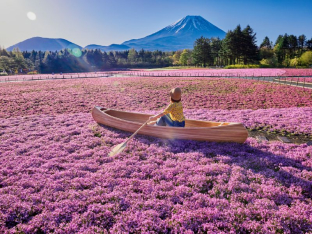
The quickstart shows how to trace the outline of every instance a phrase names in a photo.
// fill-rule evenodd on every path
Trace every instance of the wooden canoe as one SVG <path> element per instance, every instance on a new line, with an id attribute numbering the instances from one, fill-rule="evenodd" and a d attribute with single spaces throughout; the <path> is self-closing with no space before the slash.
<path id="1" fill-rule="evenodd" d="M 183 139 L 203 141 L 226 142 L 231 142 L 244 143 L 248 136 L 248 133 L 244 126 L 240 123 L 228 122 L 216 122 L 192 120 L 188 119 L 187 118 L 185 127 L 173 127 L 161 126 L 147 125 L 140 130 L 139 134 L 147 135 L 156 137 L 172 139 Z M 92 111 L 92 115 L 95 121 L 98 123 L 122 130 L 132 132 L 134 132 L 152 115 L 139 113 L 121 111 L 95 106 Z"/>

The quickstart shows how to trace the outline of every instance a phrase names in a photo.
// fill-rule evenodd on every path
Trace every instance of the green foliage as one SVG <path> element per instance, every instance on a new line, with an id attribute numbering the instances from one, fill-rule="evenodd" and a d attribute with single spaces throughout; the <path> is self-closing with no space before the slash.
<path id="1" fill-rule="evenodd" d="M 185 69 L 195 69 L 199 67 L 193 66 L 189 65 L 191 66 L 174 66 L 164 67 L 157 69 L 150 69 L 153 70 L 170 70 Z"/>
<path id="2" fill-rule="evenodd" d="M 301 62 L 299 58 L 296 57 L 290 60 L 290 66 L 292 67 L 296 67 L 301 65 Z"/>
<path id="3" fill-rule="evenodd" d="M 260 66 L 263 67 L 276 67 L 278 64 L 277 58 L 274 54 L 271 58 L 265 58 L 260 61 Z"/>
<path id="4" fill-rule="evenodd" d="M 289 67 L 290 65 L 290 59 L 289 58 L 285 58 L 282 62 L 282 66 L 285 67 Z"/>
<path id="5" fill-rule="evenodd" d="M 262 48 L 271 49 L 272 49 L 273 45 L 272 47 L 272 43 L 267 36 L 266 36 L 260 46 L 261 50 Z"/>
<path id="6" fill-rule="evenodd" d="M 179 65 L 180 64 L 183 66 L 189 65 L 191 62 L 191 53 L 190 51 L 185 49 L 181 54 L 179 61 Z"/>
<path id="7" fill-rule="evenodd" d="M 273 58 L 274 54 L 274 51 L 272 49 L 265 47 L 261 47 L 259 51 L 260 59 L 268 59 Z"/>
<path id="8" fill-rule="evenodd" d="M 234 30 L 227 33 L 225 38 L 222 43 L 222 47 L 221 52 L 225 64 L 234 64 L 239 63 L 248 64 L 257 63 L 259 59 L 257 54 L 259 53 L 258 48 L 256 44 L 256 35 L 248 24 L 245 29 L 242 30 L 239 24 Z"/>
<path id="9" fill-rule="evenodd" d="M 128 60 L 131 62 L 136 62 L 136 58 L 137 60 L 138 55 L 135 49 L 130 49 L 132 50 L 129 50 L 128 56 Z"/>
<path id="10" fill-rule="evenodd" d="M 305 45 L 306 41 L 306 36 L 304 35 L 300 35 L 298 38 L 299 45 L 301 48 L 302 50 Z"/>
<path id="11" fill-rule="evenodd" d="M 208 38 L 201 37 L 195 41 L 192 56 L 194 60 L 194 64 L 197 65 L 201 66 L 206 67 L 206 65 L 211 65 L 213 62 L 213 60 L 211 52 L 211 44 L 210 46 L 211 40 Z"/>
<path id="12" fill-rule="evenodd" d="M 29 75 L 34 75 L 39 73 L 37 71 L 34 71 L 26 73 Z"/>
<path id="13" fill-rule="evenodd" d="M 246 65 L 242 64 L 237 64 L 233 65 L 228 65 L 223 68 L 228 69 L 234 69 L 249 68 L 260 68 L 260 65 L 256 64 L 250 64 Z"/>
<path id="14" fill-rule="evenodd" d="M 303 53 L 301 57 L 300 58 L 301 64 L 305 66 L 312 66 L 312 51 L 308 51 L 304 53 Z"/>
<path id="15" fill-rule="evenodd" d="M 312 37 L 311 39 L 306 41 L 306 45 L 308 50 L 312 50 Z"/>
<path id="16" fill-rule="evenodd" d="M 176 51 L 172 57 L 173 61 L 173 65 L 180 65 L 180 57 L 182 53 L 183 52 L 179 50 L 177 51 Z"/>

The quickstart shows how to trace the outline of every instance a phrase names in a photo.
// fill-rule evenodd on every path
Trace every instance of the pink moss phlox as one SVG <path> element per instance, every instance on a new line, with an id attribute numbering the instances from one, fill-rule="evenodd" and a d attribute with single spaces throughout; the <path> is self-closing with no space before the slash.
<path id="1" fill-rule="evenodd" d="M 282 231 L 286 233 L 308 232 L 312 227 L 311 217 L 312 211 L 311 197 L 312 193 L 312 146 L 288 144 L 278 142 L 260 143 L 250 137 L 245 144 L 227 143 L 216 143 L 159 139 L 139 135 L 129 143 L 124 153 L 114 157 L 107 156 L 113 146 L 124 141 L 131 134 L 96 124 L 89 113 L 75 113 L 77 114 L 39 115 L 1 119 L 0 127 L 0 231 L 9 233 L 18 230 L 25 233 L 48 232 L 65 233 L 122 232 L 187 233 L 200 232 L 235 233 L 239 232 L 268 233 Z M 213 116 L 221 118 L 222 110 L 210 113 L 199 110 L 187 113 L 196 117 Z M 246 110 L 244 114 L 258 116 L 256 111 Z M 280 114 L 285 115 L 286 110 L 281 110 Z"/>

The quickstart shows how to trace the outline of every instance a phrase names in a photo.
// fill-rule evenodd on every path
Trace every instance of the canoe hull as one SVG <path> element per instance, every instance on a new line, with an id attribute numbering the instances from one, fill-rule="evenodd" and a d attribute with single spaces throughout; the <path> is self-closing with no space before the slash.
<path id="1" fill-rule="evenodd" d="M 222 123 L 191 120 L 186 120 L 186 128 L 157 126 L 147 125 L 139 131 L 139 134 L 170 139 L 182 139 L 202 141 L 225 142 L 231 142 L 244 143 L 248 136 L 248 133 L 244 126 L 240 123 L 228 123 L 224 126 L 215 126 L 214 125 Z M 98 123 L 122 130 L 131 132 L 135 132 L 151 115 L 138 113 L 120 111 L 98 107 L 94 107 L 92 111 L 92 115 L 95 121 Z M 212 127 L 200 127 L 198 126 L 210 124 L 210 122 L 213 126 Z"/>

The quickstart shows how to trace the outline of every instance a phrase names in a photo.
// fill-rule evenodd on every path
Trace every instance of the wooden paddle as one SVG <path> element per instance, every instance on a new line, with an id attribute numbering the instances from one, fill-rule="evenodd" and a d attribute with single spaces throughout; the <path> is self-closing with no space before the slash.
<path id="1" fill-rule="evenodd" d="M 110 158 L 112 156 L 114 156 L 120 153 L 124 150 L 127 145 L 127 144 L 143 127 L 150 121 L 149 119 L 135 132 L 124 142 L 120 144 L 119 144 L 113 148 L 109 154 Z"/>

